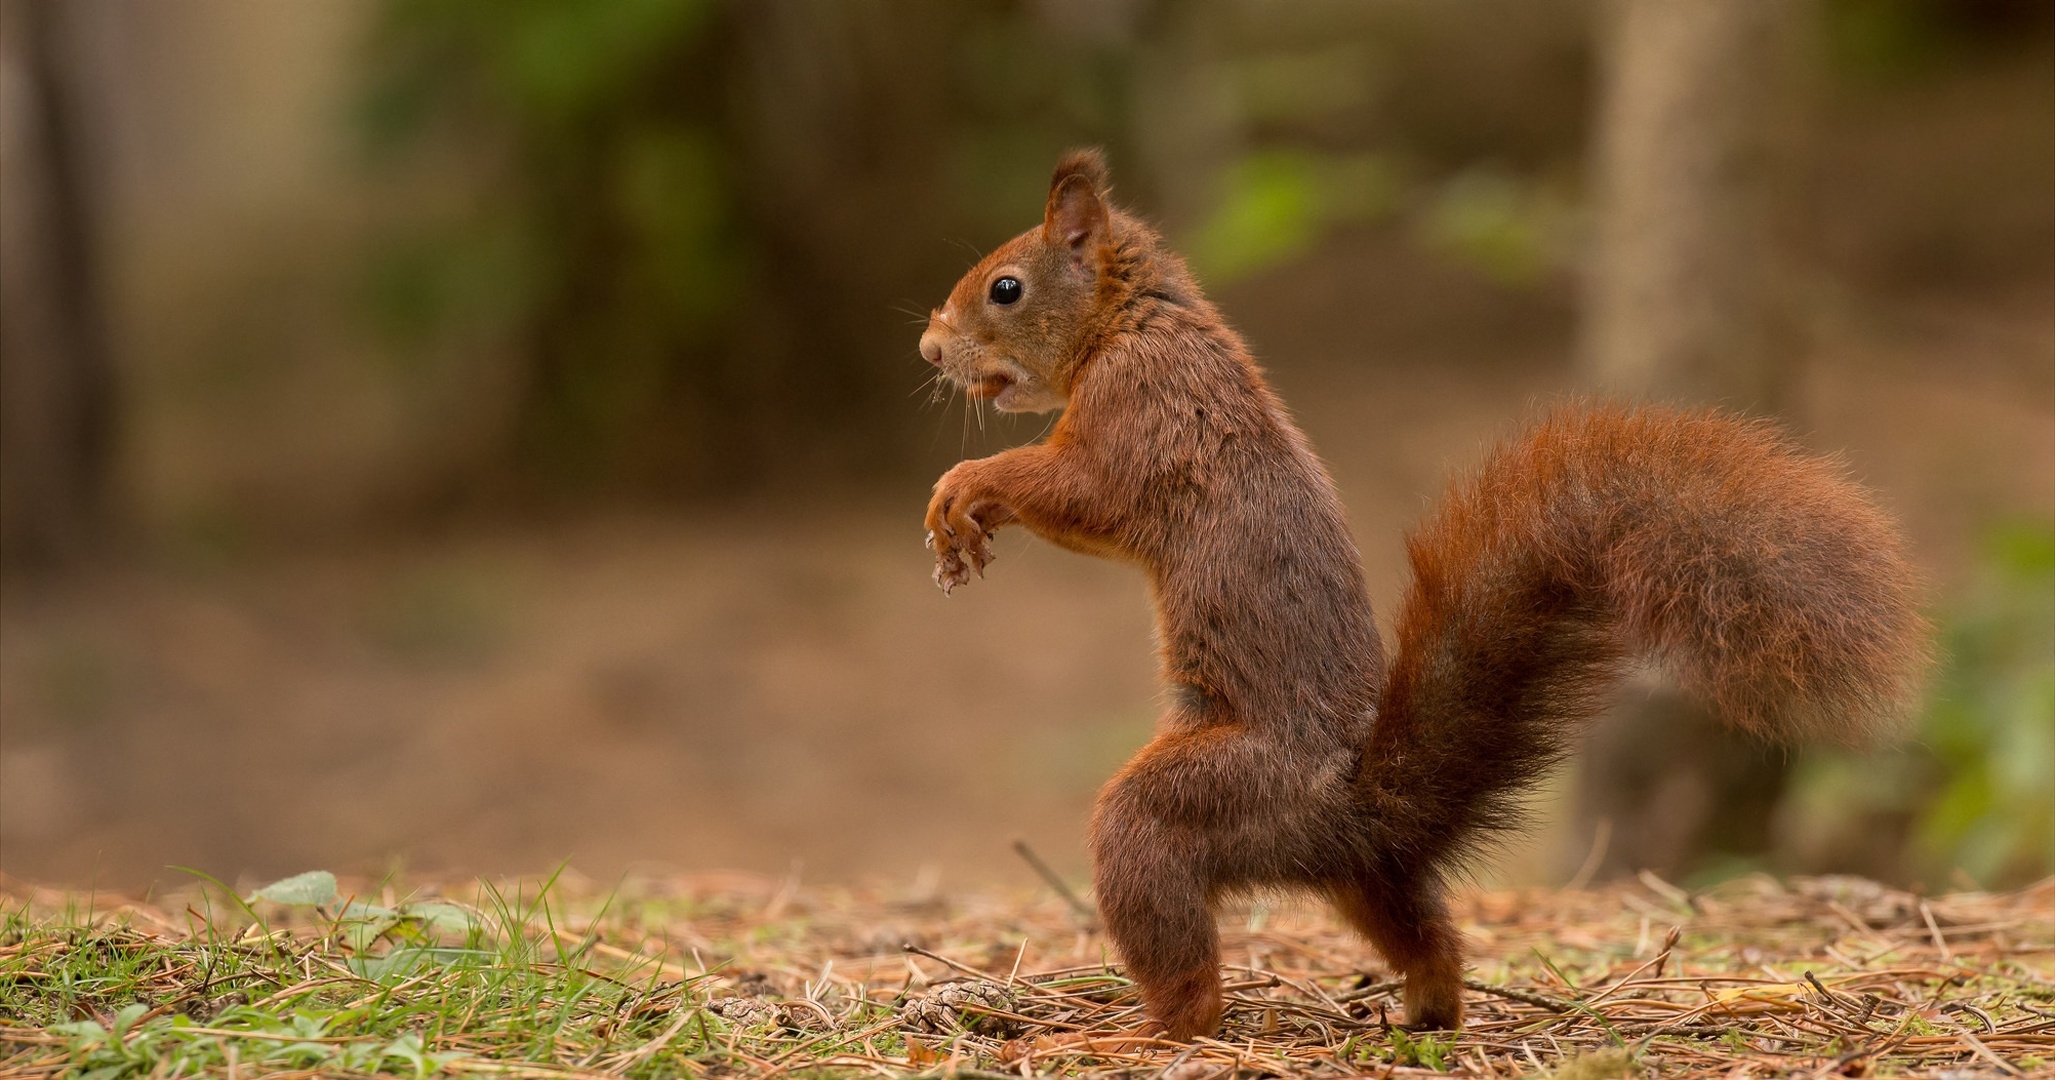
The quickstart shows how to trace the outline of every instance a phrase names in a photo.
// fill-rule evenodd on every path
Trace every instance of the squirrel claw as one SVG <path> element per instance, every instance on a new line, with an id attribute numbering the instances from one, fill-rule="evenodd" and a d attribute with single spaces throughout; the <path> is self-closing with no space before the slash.
<path id="1" fill-rule="evenodd" d="M 977 486 L 964 483 L 958 472 L 975 463 L 966 463 L 944 477 L 930 503 L 925 524 L 927 547 L 935 553 L 936 566 L 934 580 L 947 594 L 956 586 L 968 583 L 974 575 L 981 580 L 994 557 L 990 544 L 992 534 L 999 527 L 1013 520 L 1013 512 L 1002 503 L 976 494 Z"/>
<path id="2" fill-rule="evenodd" d="M 932 578 L 947 596 L 952 592 L 954 587 L 966 583 L 969 578 L 969 570 L 957 552 L 949 550 L 939 558 Z"/>

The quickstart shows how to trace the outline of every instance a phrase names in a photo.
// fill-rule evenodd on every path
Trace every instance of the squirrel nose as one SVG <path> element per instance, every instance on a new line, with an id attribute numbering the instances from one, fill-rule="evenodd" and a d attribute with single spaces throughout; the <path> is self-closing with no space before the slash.
<path id="1" fill-rule="evenodd" d="M 932 365 L 940 366 L 943 358 L 943 350 L 940 337 L 931 329 L 924 332 L 919 343 L 919 350 L 923 358 Z"/>

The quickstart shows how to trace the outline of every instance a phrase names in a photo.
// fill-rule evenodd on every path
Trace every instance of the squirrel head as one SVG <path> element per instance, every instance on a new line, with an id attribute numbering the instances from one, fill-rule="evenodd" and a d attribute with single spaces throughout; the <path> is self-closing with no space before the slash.
<path id="1" fill-rule="evenodd" d="M 1012 239 L 984 258 L 957 283 L 944 306 L 934 309 L 920 341 L 920 353 L 975 400 L 988 400 L 1004 412 L 1044 412 L 1064 406 L 1081 359 L 1113 300 L 1106 289 L 1116 221 L 1105 197 L 1105 164 L 1097 149 L 1066 153 L 1054 171 L 1042 224 Z"/>

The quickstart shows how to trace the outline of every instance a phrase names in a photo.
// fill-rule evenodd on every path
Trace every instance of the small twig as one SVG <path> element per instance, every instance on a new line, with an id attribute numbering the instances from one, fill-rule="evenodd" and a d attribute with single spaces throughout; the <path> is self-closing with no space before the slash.
<path id="1" fill-rule="evenodd" d="M 1658 978 L 1662 976 L 1666 967 L 1667 963 L 1680 939 L 1682 930 L 1681 926 L 1672 925 L 1667 932 L 1662 949 L 1656 960 L 1654 974 Z"/>
<path id="2" fill-rule="evenodd" d="M 1663 949 L 1658 955 L 1643 963 L 1627 975 L 1593 997 L 1583 1003 L 1588 1007 L 1602 1001 L 1628 986 L 1644 971 L 1654 968 L 1658 976 L 1670 957 L 1671 951 L 1677 939 L 1678 929 L 1673 927 Z"/>
<path id="3" fill-rule="evenodd" d="M 1155 1074 L 1156 1080 L 1163 1080 L 1182 1064 L 1199 1051 L 1200 1045 L 1194 1044 L 1182 1051 L 1160 1070 Z"/>
<path id="4" fill-rule="evenodd" d="M 1471 979 L 1465 979 L 1462 984 L 1469 989 L 1529 1004 L 1556 1012 L 1566 1013 L 1579 1011 L 1579 1006 L 1575 1003 L 1537 993 L 1498 986 Z"/>
<path id="5" fill-rule="evenodd" d="M 1090 928 L 1096 929 L 1098 925 L 1098 916 L 1094 907 L 1076 894 L 1062 877 L 1043 861 L 1025 839 L 1016 838 L 1012 845 L 1015 852 L 1055 891 Z"/>
<path id="6" fill-rule="evenodd" d="M 1804 978 L 1818 992 L 1828 1010 L 1846 1020 L 1851 1020 L 1861 1029 L 1868 1031 L 1866 1016 L 1875 1010 L 1873 1006 L 1865 1010 L 1862 1017 L 1851 1016 L 1843 1010 L 1848 1006 L 1841 996 L 1823 984 L 1812 971 L 1807 970 L 1802 973 Z"/>
<path id="7" fill-rule="evenodd" d="M 1978 1055 L 1989 1061 L 2008 1076 L 2018 1076 L 2023 1075 L 2019 1069 L 1997 1055 L 1973 1033 L 1965 1027 L 1960 1029 L 1960 1037 L 1969 1044 Z"/>
<path id="8" fill-rule="evenodd" d="M 1918 902 L 1918 907 L 1943 962 L 1948 963 L 1952 962 L 1952 954 L 1927 902 L 1923 899 Z"/>
<path id="9" fill-rule="evenodd" d="M 1016 1023 L 1062 1030 L 1079 1031 L 1088 1030 L 1086 1025 L 1059 1020 L 1042 1018 L 1021 1013 L 977 1004 L 973 1002 L 965 1002 L 955 1007 L 961 1012 L 974 1015 L 994 1017 L 1012 1021 Z"/>
<path id="10" fill-rule="evenodd" d="M 1332 997 L 1336 1003 L 1346 1004 L 1400 989 L 1404 986 L 1404 979 L 1380 982 L 1346 992 Z"/>
<path id="11" fill-rule="evenodd" d="M 920 955 L 944 964 L 953 969 L 976 978 L 989 980 L 992 976 L 983 972 L 921 947 L 908 942 L 901 945 L 904 952 Z"/>
<path id="12" fill-rule="evenodd" d="M 1666 881 L 1647 868 L 1637 872 L 1637 879 L 1653 892 L 1674 904 L 1696 913 L 1700 912 L 1699 905 L 1689 892 Z"/>
<path id="13" fill-rule="evenodd" d="M 628 1054 L 613 1066 L 614 1070 L 624 1072 L 631 1067 L 644 1061 L 658 1053 L 680 1033 L 691 1019 L 699 1013 L 699 1009 L 695 1007 L 690 1009 L 679 1009 L 677 1018 L 669 1027 L 637 1049 Z"/>
<path id="14" fill-rule="evenodd" d="M 1602 816 L 1597 821 L 1591 846 L 1583 863 L 1563 889 L 1571 892 L 1580 891 L 1587 887 L 1602 864 L 1608 850 L 1613 828 L 1611 818 Z"/>

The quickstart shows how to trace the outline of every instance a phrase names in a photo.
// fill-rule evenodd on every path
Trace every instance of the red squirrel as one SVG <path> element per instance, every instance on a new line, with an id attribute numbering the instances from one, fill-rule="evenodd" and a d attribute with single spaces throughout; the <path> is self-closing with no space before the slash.
<path id="1" fill-rule="evenodd" d="M 1181 1041 L 1217 1031 L 1223 1008 L 1214 904 L 1251 891 L 1293 887 L 1323 895 L 1403 976 L 1409 1025 L 1452 1029 L 1462 1021 L 1462 944 L 1444 902 L 1445 879 L 1515 821 L 1521 790 L 1556 762 L 1634 660 L 1653 657 L 1739 727 L 1771 739 L 1864 742 L 1889 731 L 1916 701 L 1930 637 L 1896 527 L 1834 462 L 1802 452 L 1770 425 L 1714 412 L 1606 405 L 1561 407 L 1494 452 L 1408 540 L 1413 573 L 1386 657 L 1336 487 L 1245 347 L 1152 227 L 1108 203 L 1102 156 L 1079 150 L 1057 164 L 1041 224 L 999 247 L 961 278 L 920 338 L 920 353 L 971 397 L 1007 411 L 1063 411 L 1043 441 L 954 466 L 937 482 L 925 521 L 944 591 L 985 570 L 993 531 L 1015 523 L 1064 548 L 1136 563 L 1149 576 L 1167 705 L 1155 735 L 1101 790 L 1089 831 L 1096 896 L 1107 931 L 1141 992 L 1152 1033 Z"/>

